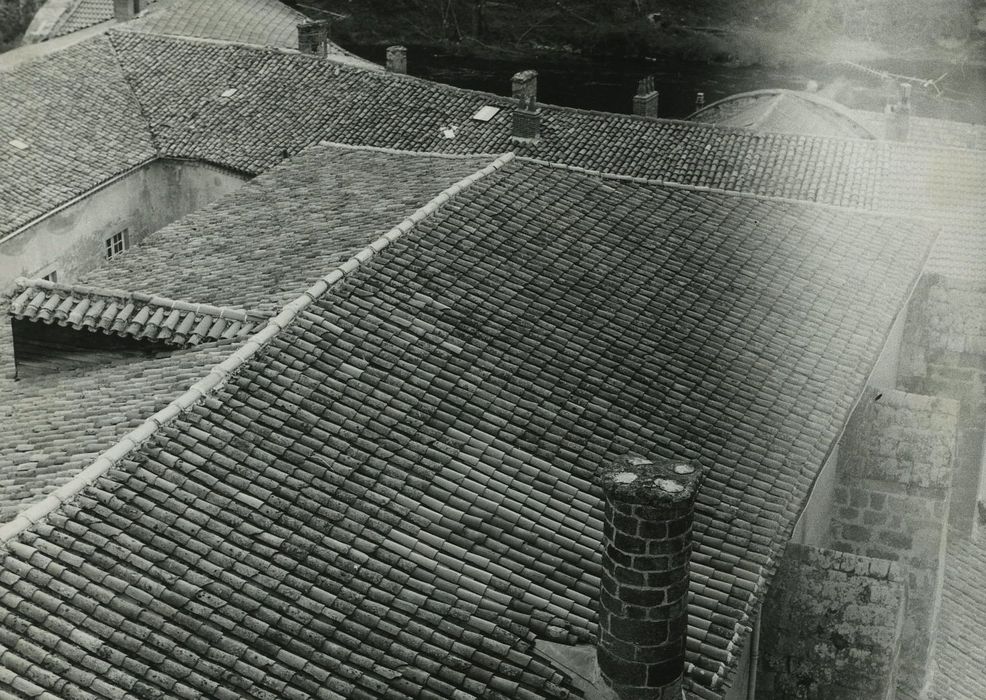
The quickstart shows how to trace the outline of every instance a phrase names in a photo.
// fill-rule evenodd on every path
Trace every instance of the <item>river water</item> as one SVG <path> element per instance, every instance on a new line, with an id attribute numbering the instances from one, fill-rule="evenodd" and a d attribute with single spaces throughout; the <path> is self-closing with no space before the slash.
<path id="1" fill-rule="evenodd" d="M 413 75 L 457 86 L 505 95 L 510 94 L 510 77 L 518 71 L 534 67 L 538 72 L 539 101 L 551 104 L 615 112 L 630 112 L 637 81 L 643 76 L 653 75 L 660 94 L 660 117 L 683 118 L 694 111 L 697 92 L 703 92 L 706 104 L 737 93 L 766 88 L 804 89 L 810 79 L 824 86 L 837 79 L 844 85 L 837 98 L 851 107 L 881 111 L 887 98 L 886 86 L 878 79 L 843 65 L 806 64 L 793 69 L 757 66 L 736 66 L 684 62 L 671 59 L 605 60 L 554 56 L 532 60 L 519 60 L 464 57 L 440 53 L 432 49 L 410 46 L 408 50 L 408 70 Z M 986 66 L 962 66 L 931 61 L 881 61 L 869 64 L 874 69 L 930 80 L 949 74 L 934 87 L 914 86 L 914 110 L 917 115 L 980 123 L 986 122 Z M 346 46 L 350 50 L 372 61 L 383 63 L 385 51 L 381 46 Z"/>

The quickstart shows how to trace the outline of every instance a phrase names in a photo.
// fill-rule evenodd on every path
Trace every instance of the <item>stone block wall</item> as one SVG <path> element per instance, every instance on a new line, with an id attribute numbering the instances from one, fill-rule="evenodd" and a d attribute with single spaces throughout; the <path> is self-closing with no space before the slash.
<path id="1" fill-rule="evenodd" d="M 928 661 L 939 604 L 947 530 L 947 515 L 959 404 L 953 400 L 909 394 L 895 390 L 869 391 L 865 395 L 850 421 L 841 444 L 829 544 L 835 550 L 899 563 L 907 585 L 906 620 L 902 636 L 898 691 L 900 697 L 917 697 L 926 682 Z"/>
<path id="2" fill-rule="evenodd" d="M 976 501 L 981 498 L 982 467 L 986 432 L 986 285 L 925 274 L 909 305 L 904 334 L 897 387 L 910 392 L 955 399 L 959 402 L 959 410 L 949 520 L 952 527 L 965 534 L 971 533 L 977 520 Z"/>
<path id="3" fill-rule="evenodd" d="M 903 621 L 905 586 L 899 566 L 889 561 L 790 543 L 770 588 L 762 613 L 762 639 L 758 672 L 758 700 L 788 700 L 796 697 L 811 700 L 880 700 L 893 697 Z"/>
<path id="4" fill-rule="evenodd" d="M 0 388 L 6 382 L 14 380 L 16 372 L 12 320 L 9 314 L 10 300 L 7 295 L 0 293 Z"/>

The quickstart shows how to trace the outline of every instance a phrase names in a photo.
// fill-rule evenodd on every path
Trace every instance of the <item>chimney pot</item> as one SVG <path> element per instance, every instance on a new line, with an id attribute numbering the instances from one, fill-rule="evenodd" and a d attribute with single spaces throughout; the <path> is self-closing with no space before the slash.
<path id="1" fill-rule="evenodd" d="M 394 73 L 407 74 L 407 49 L 403 46 L 389 46 L 386 51 L 386 70 Z"/>
<path id="2" fill-rule="evenodd" d="M 896 104 L 889 105 L 885 108 L 886 118 L 886 135 L 888 139 L 903 142 L 908 140 L 911 108 L 911 87 L 909 83 L 901 82 L 898 87 L 898 100 Z"/>
<path id="3" fill-rule="evenodd" d="M 689 461 L 650 459 L 637 454 L 627 454 L 601 470 L 598 479 L 604 495 L 604 534 L 602 584 L 599 597 L 599 639 L 597 657 L 602 677 L 621 700 L 677 700 L 681 695 L 687 627 L 687 609 L 692 526 L 695 498 L 706 473 L 698 464 Z"/>
<path id="4" fill-rule="evenodd" d="M 704 92 L 697 92 L 696 97 L 695 107 L 695 111 L 701 110 L 705 105 L 705 97 Z"/>
<path id="5" fill-rule="evenodd" d="M 324 20 L 310 20 L 297 25 L 298 41 L 298 50 L 302 53 L 324 57 L 327 55 L 330 30 L 330 21 Z"/>
<path id="6" fill-rule="evenodd" d="M 526 70 L 516 73 L 512 78 L 512 96 L 517 99 L 531 98 L 537 100 L 537 72 L 534 70 Z"/>
<path id="7" fill-rule="evenodd" d="M 633 112 L 635 115 L 653 118 L 658 118 L 659 98 L 659 93 L 655 88 L 654 80 L 653 76 L 648 76 L 638 81 L 637 92 L 633 99 Z"/>

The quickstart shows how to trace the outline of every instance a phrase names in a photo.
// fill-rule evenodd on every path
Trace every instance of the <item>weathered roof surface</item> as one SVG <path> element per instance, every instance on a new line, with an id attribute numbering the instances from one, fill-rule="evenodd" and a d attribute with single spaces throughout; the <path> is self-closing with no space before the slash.
<path id="1" fill-rule="evenodd" d="M 766 89 L 732 95 L 707 106 L 687 118 L 693 121 L 740 128 L 752 129 L 767 133 L 804 134 L 818 136 L 852 139 L 873 139 L 882 134 L 882 130 L 875 131 L 866 123 L 857 118 L 855 113 L 838 103 L 812 93 L 779 89 Z"/>
<path id="2" fill-rule="evenodd" d="M 9 232 L 106 180 L 156 156 L 149 128 L 105 36 L 101 36 L 0 73 L 0 235 Z"/>
<path id="3" fill-rule="evenodd" d="M 86 330 L 180 346 L 184 346 L 248 335 L 264 322 L 265 316 L 230 308 L 220 308 L 212 305 L 191 303 L 137 292 L 99 288 L 82 285 L 64 285 L 36 279 L 20 279 L 15 282 L 9 313 L 16 319 L 53 324 L 78 330 Z M 218 266 L 214 270 L 224 269 Z"/>
<path id="4" fill-rule="evenodd" d="M 278 0 L 211 0 L 207 3 L 200 0 L 176 0 L 173 4 L 149 13 L 145 16 L 121 26 L 122 30 L 214 40 L 253 45 L 298 49 L 297 25 L 309 19 Z M 363 67 L 379 70 L 379 66 L 356 56 L 330 41 L 327 45 L 329 58 L 335 61 L 349 62 Z"/>
<path id="5" fill-rule="evenodd" d="M 303 291 L 314 278 L 331 270 L 447 187 L 483 167 L 493 156 L 404 155 L 327 144 L 314 146 L 250 182 L 232 194 L 149 236 L 122 256 L 85 277 L 83 282 L 220 306 L 272 313 Z M 181 250 L 185 264 L 174 266 L 175 250 Z"/>
<path id="6" fill-rule="evenodd" d="M 986 585 L 986 544 L 958 536 L 949 536 L 938 633 L 935 648 L 934 685 L 931 697 L 935 700 L 975 700 L 986 696 Z"/>
<path id="7" fill-rule="evenodd" d="M 986 281 L 986 197 L 986 155 L 981 151 L 912 145 L 905 147 L 890 146 L 881 150 L 880 176 L 874 199 L 876 208 L 882 211 L 919 215 L 944 224 L 944 230 L 928 261 L 928 271 L 971 280 Z"/>
<path id="8" fill-rule="evenodd" d="M 978 150 L 986 150 L 986 125 L 922 117 L 910 115 L 907 142 L 927 146 L 938 146 Z M 864 110 L 853 110 L 853 115 L 874 133 L 881 137 L 886 133 L 886 114 Z"/>
<path id="9" fill-rule="evenodd" d="M 236 348 L 236 344 L 224 343 L 205 345 L 194 351 L 179 351 L 167 356 L 126 361 L 74 371 L 58 373 L 5 385 L 0 405 L 0 523 L 8 522 L 25 506 L 37 501 L 70 479 L 149 415 L 161 408 Z"/>
<path id="10" fill-rule="evenodd" d="M 453 189 L 301 297 L 264 334 L 271 341 L 215 375 L 232 377 L 163 428 L 134 455 L 109 470 L 78 498 L 8 543 L 0 621 L 1 689 L 68 688 L 84 694 L 95 670 L 104 695 L 125 690 L 230 697 L 404 697 L 428 688 L 438 697 L 496 691 L 507 697 L 559 697 L 568 686 L 530 647 L 534 635 L 559 641 L 588 641 L 594 632 L 601 524 L 593 474 L 601 462 L 628 449 L 704 461 L 713 471 L 699 499 L 693 560 L 688 678 L 697 697 L 716 698 L 745 637 L 745 627 L 818 470 L 861 389 L 931 243 L 927 226 L 830 208 L 626 182 L 503 158 L 470 184 Z"/>
<path id="11" fill-rule="evenodd" d="M 76 3 L 73 3 L 61 16 L 51 31 L 51 37 L 61 36 L 113 19 L 114 15 L 114 0 L 80 0 Z"/>

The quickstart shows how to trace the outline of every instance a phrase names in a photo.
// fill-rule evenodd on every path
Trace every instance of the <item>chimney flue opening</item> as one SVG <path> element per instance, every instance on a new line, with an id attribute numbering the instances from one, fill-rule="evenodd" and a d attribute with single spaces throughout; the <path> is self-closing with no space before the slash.
<path id="1" fill-rule="evenodd" d="M 622 700 L 680 699 L 684 669 L 691 537 L 695 498 L 704 477 L 703 468 L 692 462 L 677 460 L 654 460 L 631 453 L 616 460 L 599 473 L 599 482 L 604 495 L 603 571 L 599 596 L 599 637 L 597 656 L 601 676 Z"/>

